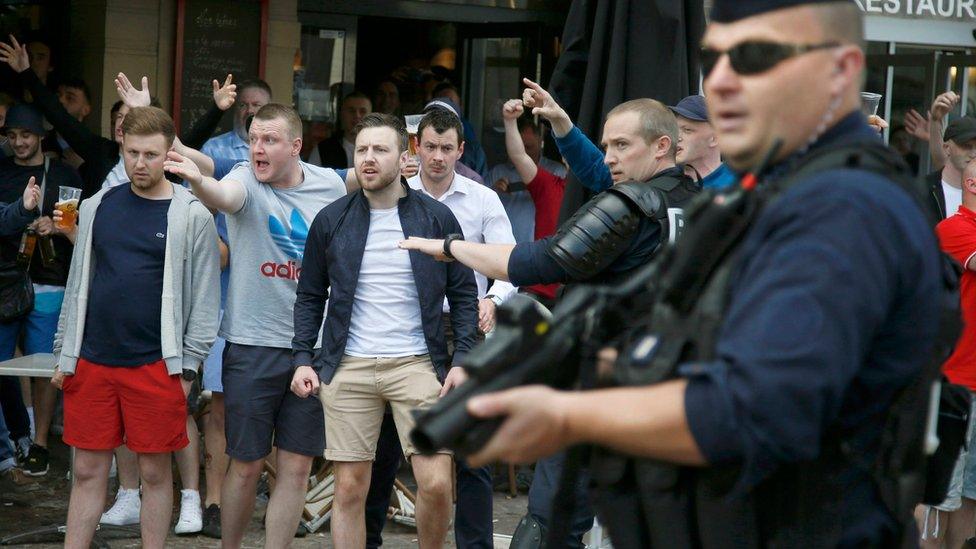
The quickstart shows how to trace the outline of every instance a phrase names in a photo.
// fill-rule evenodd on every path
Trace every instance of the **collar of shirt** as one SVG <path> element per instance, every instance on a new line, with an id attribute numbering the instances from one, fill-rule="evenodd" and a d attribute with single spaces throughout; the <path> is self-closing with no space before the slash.
<path id="1" fill-rule="evenodd" d="M 468 185 L 477 183 L 472 180 L 462 175 L 455 172 L 451 185 L 445 193 L 436 199 L 442 203 L 450 196 L 456 193 L 466 195 L 470 194 Z M 424 187 L 419 173 L 407 180 L 408 185 L 414 189 L 422 192 L 434 198 L 432 194 Z"/>
<path id="2" fill-rule="evenodd" d="M 973 220 L 976 220 L 976 212 L 970 209 L 963 205 L 960 205 L 955 215 L 960 215 Z"/>

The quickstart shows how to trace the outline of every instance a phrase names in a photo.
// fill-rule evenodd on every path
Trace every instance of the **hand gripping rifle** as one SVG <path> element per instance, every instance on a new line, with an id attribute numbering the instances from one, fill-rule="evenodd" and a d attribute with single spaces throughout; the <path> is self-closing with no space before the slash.
<path id="1" fill-rule="evenodd" d="M 492 337 L 476 347 L 467 355 L 464 366 L 469 376 L 468 380 L 418 416 L 411 438 L 421 452 L 430 453 L 446 447 L 464 456 L 478 451 L 490 438 L 504 418 L 485 420 L 476 418 L 467 412 L 466 403 L 472 397 L 525 385 L 540 383 L 561 389 L 572 387 L 581 375 L 581 357 L 595 357 L 595 351 L 607 343 L 612 335 L 606 328 L 608 319 L 632 317 L 641 310 L 640 303 L 650 303 L 652 285 L 657 277 L 657 262 L 652 262 L 637 271 L 621 284 L 614 286 L 578 285 L 563 297 L 550 317 L 544 307 L 529 297 L 516 295 L 498 308 L 498 322 Z"/>

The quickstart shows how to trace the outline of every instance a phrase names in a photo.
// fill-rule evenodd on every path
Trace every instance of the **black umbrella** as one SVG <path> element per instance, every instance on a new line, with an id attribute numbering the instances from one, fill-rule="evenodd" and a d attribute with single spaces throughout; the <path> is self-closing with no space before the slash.
<path id="1" fill-rule="evenodd" d="M 569 11 L 563 33 L 563 50 L 554 69 L 548 88 L 559 103 L 587 136 L 598 143 L 606 113 L 616 105 L 631 99 L 648 97 L 672 106 L 682 98 L 699 90 L 699 69 L 698 52 L 705 21 L 703 0 L 574 0 Z M 562 205 L 560 221 L 566 220 L 588 197 L 588 192 L 570 175 Z"/>

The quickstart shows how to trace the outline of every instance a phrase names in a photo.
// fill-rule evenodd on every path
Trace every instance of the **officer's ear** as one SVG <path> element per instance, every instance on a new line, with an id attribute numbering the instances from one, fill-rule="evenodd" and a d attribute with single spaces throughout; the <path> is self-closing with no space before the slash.
<path id="1" fill-rule="evenodd" d="M 654 157 L 658 159 L 666 157 L 674 158 L 674 150 L 675 148 L 671 137 L 667 135 L 662 135 L 657 141 Z"/>
<path id="2" fill-rule="evenodd" d="M 841 96 L 853 87 L 857 87 L 860 82 L 865 65 L 865 59 L 864 52 L 857 46 L 848 44 L 837 47 L 833 59 L 834 63 L 830 80 L 831 93 L 836 96 Z"/>

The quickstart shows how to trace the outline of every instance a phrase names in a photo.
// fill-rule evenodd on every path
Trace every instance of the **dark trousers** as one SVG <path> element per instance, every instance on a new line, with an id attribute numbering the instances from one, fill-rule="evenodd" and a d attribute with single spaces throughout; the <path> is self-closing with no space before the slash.
<path id="1" fill-rule="evenodd" d="M 489 467 L 470 468 L 458 460 L 457 465 L 457 497 L 455 515 L 455 536 L 457 548 L 482 548 L 489 549 L 493 548 L 492 479 Z M 367 538 L 366 547 L 371 549 L 382 546 L 381 533 L 386 521 L 386 515 L 395 478 L 402 461 L 402 452 L 392 415 L 385 414 L 377 447 L 376 459 L 373 463 L 371 482 L 365 505 Z"/>
<path id="2" fill-rule="evenodd" d="M 528 512 L 543 526 L 548 529 L 552 523 L 553 500 L 558 490 L 565 460 L 565 453 L 561 452 L 538 461 L 535 467 L 532 484 L 529 491 Z M 588 493 L 589 475 L 587 470 L 581 470 L 575 484 L 575 505 L 571 520 L 570 537 L 566 542 L 565 547 L 583 548 L 582 538 L 592 526 L 594 517 Z"/>
<path id="3" fill-rule="evenodd" d="M 0 376 L 0 404 L 10 435 L 10 439 L 14 442 L 25 437 L 30 437 L 30 419 L 22 396 L 19 378 L 12 376 Z"/>

